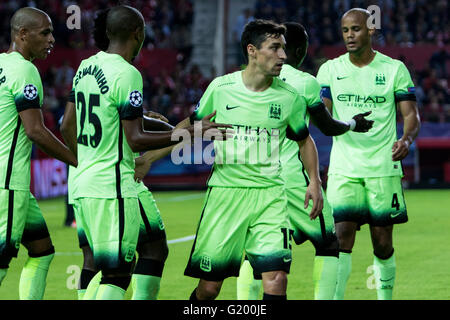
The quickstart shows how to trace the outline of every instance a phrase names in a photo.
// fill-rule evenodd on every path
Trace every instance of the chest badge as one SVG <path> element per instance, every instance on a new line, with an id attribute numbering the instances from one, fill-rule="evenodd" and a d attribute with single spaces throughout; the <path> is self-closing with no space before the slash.
<path id="1" fill-rule="evenodd" d="M 269 107 L 269 118 L 272 119 L 276 119 L 280 120 L 281 118 L 281 105 L 276 103 L 271 103 Z"/>

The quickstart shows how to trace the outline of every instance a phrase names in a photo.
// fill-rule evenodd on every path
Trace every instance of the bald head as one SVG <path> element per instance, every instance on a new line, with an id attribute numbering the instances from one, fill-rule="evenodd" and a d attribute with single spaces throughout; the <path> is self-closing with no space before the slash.
<path id="1" fill-rule="evenodd" d="M 367 21 L 370 17 L 370 13 L 368 10 L 361 8 L 353 8 L 344 13 L 343 17 L 342 15 L 342 20 L 346 19 L 347 18 L 360 19 L 365 23 L 367 22 Z"/>
<path id="2" fill-rule="evenodd" d="M 137 10 L 129 6 L 122 5 L 110 9 L 107 16 L 106 26 L 106 30 L 108 37 L 111 41 L 125 41 L 129 38 L 131 34 L 140 29 L 144 30 L 143 29 L 145 24 L 144 19 L 141 13 Z"/>
<path id="3" fill-rule="evenodd" d="M 34 8 L 30 7 L 26 7 L 20 9 L 16 11 L 12 17 L 10 22 L 11 30 L 11 34 L 12 38 L 22 29 L 31 30 L 36 29 L 41 27 L 43 23 L 47 21 L 51 21 L 48 15 L 44 11 Z"/>

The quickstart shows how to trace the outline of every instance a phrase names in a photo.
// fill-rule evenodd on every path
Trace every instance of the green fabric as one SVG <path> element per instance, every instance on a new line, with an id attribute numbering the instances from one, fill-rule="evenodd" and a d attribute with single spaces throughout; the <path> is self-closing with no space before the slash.
<path id="1" fill-rule="evenodd" d="M 380 259 L 374 255 L 374 266 L 375 276 L 377 288 L 377 296 L 378 300 L 392 300 L 394 283 L 395 282 L 396 268 L 395 257 L 393 254 L 390 258 L 386 259 Z"/>
<path id="2" fill-rule="evenodd" d="M 19 294 L 20 300 L 42 300 L 45 292 L 47 275 L 50 264 L 55 254 L 51 254 L 46 256 L 40 257 L 28 257 L 26 262 L 21 273 L 19 285 Z"/>
<path id="3" fill-rule="evenodd" d="M 346 286 L 349 277 L 351 272 L 352 266 L 352 257 L 350 253 L 348 253 L 340 252 L 339 257 L 337 277 L 336 291 L 334 296 L 334 300 L 343 300 Z"/>
<path id="4" fill-rule="evenodd" d="M 16 52 L 0 54 L 0 188 L 19 190 L 30 190 L 30 158 L 32 147 L 32 142 L 27 137 L 23 126 L 20 122 L 19 112 L 32 108 L 40 108 L 43 100 L 43 89 L 41 79 L 37 68 L 29 61 L 24 59 L 20 53 Z M 16 144 L 13 146 L 14 135 L 18 127 Z M 12 161 L 10 169 L 11 175 L 9 179 L 7 178 L 10 160 Z M 14 147 L 14 153 L 11 153 L 11 147 Z M 10 155 L 14 156 L 10 159 Z"/>
<path id="5" fill-rule="evenodd" d="M 85 300 L 95 300 L 96 298 L 97 292 L 99 288 L 102 275 L 101 271 L 100 271 L 91 279 L 82 299 Z"/>
<path id="6" fill-rule="evenodd" d="M 77 293 L 78 300 L 83 300 L 84 296 L 86 292 L 86 289 L 79 289 L 78 288 Z"/>
<path id="7" fill-rule="evenodd" d="M 262 280 L 254 279 L 253 270 L 248 260 L 244 260 L 242 264 L 239 272 L 239 276 L 237 279 L 237 300 L 261 300 L 262 284 Z"/>
<path id="8" fill-rule="evenodd" d="M 126 291 L 121 288 L 114 285 L 108 284 L 100 284 L 97 291 L 96 300 L 123 300 Z"/>
<path id="9" fill-rule="evenodd" d="M 268 187 L 282 184 L 280 158 L 280 147 L 286 138 L 287 130 L 290 132 L 289 137 L 295 140 L 304 140 L 308 135 L 308 130 L 304 118 L 306 108 L 304 100 L 299 97 L 294 88 L 278 78 L 274 78 L 270 87 L 261 92 L 255 92 L 248 89 L 243 83 L 241 70 L 214 79 L 204 93 L 193 114 L 194 120 L 199 120 L 216 110 L 215 122 L 233 125 L 234 135 L 225 141 L 214 141 L 215 160 L 212 175 L 208 182 L 208 186 L 235 187 Z"/>
<path id="10" fill-rule="evenodd" d="M 185 274 L 190 276 L 201 277 L 206 280 L 223 279 L 230 276 L 238 276 L 244 250 L 257 273 L 276 270 L 288 270 L 291 262 L 290 227 L 286 210 L 286 198 L 284 189 L 281 185 L 269 188 L 229 188 L 213 187 L 208 190 L 201 219 L 199 225 L 192 251 Z M 236 201 L 236 199 L 245 199 L 245 201 Z"/>
<path id="11" fill-rule="evenodd" d="M 137 197 L 134 175 L 134 154 L 129 146 L 121 125 L 121 120 L 126 119 L 131 120 L 142 116 L 142 90 L 143 86 L 142 77 L 139 71 L 117 54 L 110 54 L 100 51 L 100 52 L 81 62 L 73 81 L 73 88 L 75 92 L 76 106 L 78 153 L 78 168 L 73 172 L 76 183 L 72 185 L 74 199 L 85 197 L 100 198 Z M 119 163 L 118 171 L 115 165 Z"/>
<path id="12" fill-rule="evenodd" d="M 415 100 L 414 91 L 414 85 L 407 69 L 401 61 L 391 58 L 377 51 L 374 59 L 370 64 L 360 68 L 354 65 L 349 58 L 349 52 L 323 64 L 318 71 L 317 78 L 322 88 L 330 88 L 333 103 L 332 114 L 335 119 L 346 121 L 358 113 L 372 111 L 367 119 L 374 120 L 373 128 L 366 133 L 349 132 L 341 136 L 333 137 L 333 143 L 330 158 L 329 174 L 339 174 L 354 177 L 402 176 L 402 170 L 400 161 L 392 162 L 392 145 L 397 140 L 396 125 L 396 116 L 397 112 L 396 103 L 399 96 L 404 100 Z"/>
<path id="13" fill-rule="evenodd" d="M 338 263 L 339 261 L 337 257 L 327 256 L 316 256 L 314 260 L 313 280 L 314 284 L 314 300 L 333 300 L 336 288 L 338 267 Z"/>
<path id="14" fill-rule="evenodd" d="M 149 275 L 137 274 L 133 274 L 131 281 L 133 291 L 132 300 L 156 300 L 159 292 L 160 288 L 161 277 L 158 277 Z"/>

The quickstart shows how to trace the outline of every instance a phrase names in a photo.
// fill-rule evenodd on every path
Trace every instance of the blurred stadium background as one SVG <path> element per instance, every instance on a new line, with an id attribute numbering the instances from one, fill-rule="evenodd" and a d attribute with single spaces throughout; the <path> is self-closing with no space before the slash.
<path id="1" fill-rule="evenodd" d="M 213 77 L 239 69 L 244 60 L 238 42 L 245 23 L 255 18 L 264 18 L 282 22 L 291 20 L 301 22 L 309 32 L 310 46 L 302 69 L 315 75 L 323 62 L 345 52 L 340 33 L 340 17 L 348 8 L 378 5 L 381 10 L 381 28 L 373 39 L 376 49 L 405 63 L 413 77 L 422 124 L 420 133 L 403 163 L 405 174 L 404 182 L 407 189 L 443 189 L 435 193 L 434 201 L 448 199 L 450 183 L 450 94 L 448 85 L 450 76 L 450 26 L 448 20 L 449 2 L 445 0 L 381 0 L 377 1 L 337 0 L 134 0 L 127 1 L 89 0 L 73 1 L 33 0 L 28 1 L 0 0 L 0 52 L 7 51 L 9 44 L 9 19 L 19 7 L 32 6 L 45 10 L 52 18 L 56 43 L 55 49 L 45 61 L 34 61 L 41 73 L 45 96 L 43 108 L 45 124 L 60 138 L 58 122 L 64 112 L 66 100 L 71 88 L 72 78 L 81 60 L 96 52 L 91 35 L 93 19 L 97 10 L 121 3 L 130 5 L 140 10 L 146 21 L 146 39 L 141 53 L 135 63 L 144 78 L 144 108 L 162 113 L 174 124 L 188 116 Z M 211 167 L 206 164 L 190 164 L 174 165 L 169 156 L 154 164 L 144 181 L 153 190 L 203 190 Z M 35 148 L 32 155 L 32 191 L 39 200 L 64 196 L 67 192 L 66 166 Z M 332 139 L 324 136 L 312 126 L 311 131 L 318 147 L 322 174 L 325 184 Z M 81 29 L 69 30 L 66 24 L 68 19 L 67 6 L 77 4 L 81 10 Z M 51 199 L 48 205 L 63 219 L 64 202 L 61 197 L 56 210 Z M 399 116 L 399 136 L 402 124 Z M 407 193 L 407 198 L 415 193 Z M 429 198 L 429 192 L 423 198 Z"/>

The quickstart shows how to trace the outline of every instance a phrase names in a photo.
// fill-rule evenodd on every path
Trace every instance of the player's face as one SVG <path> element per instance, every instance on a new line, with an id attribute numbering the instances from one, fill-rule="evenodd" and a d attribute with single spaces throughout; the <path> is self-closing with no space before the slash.
<path id="1" fill-rule="evenodd" d="M 255 48 L 254 52 L 255 62 L 259 69 L 266 75 L 274 77 L 279 75 L 284 62 L 287 57 L 285 51 L 286 42 L 284 36 L 278 36 L 280 37 L 269 36 L 261 45 L 259 49 Z"/>
<path id="2" fill-rule="evenodd" d="M 33 60 L 35 58 L 42 59 L 46 59 L 50 53 L 54 46 L 55 40 L 52 34 L 53 30 L 51 19 L 47 16 L 43 16 L 40 20 L 40 24 L 35 28 L 29 30 L 26 40 L 27 47 L 29 48 L 30 56 Z"/>
<path id="3" fill-rule="evenodd" d="M 356 53 L 364 49 L 370 45 L 370 38 L 373 31 L 367 28 L 366 17 L 364 14 L 352 13 L 354 14 L 349 14 L 342 19 L 341 24 L 341 29 L 344 42 L 346 46 L 347 51 L 351 53 Z"/>

